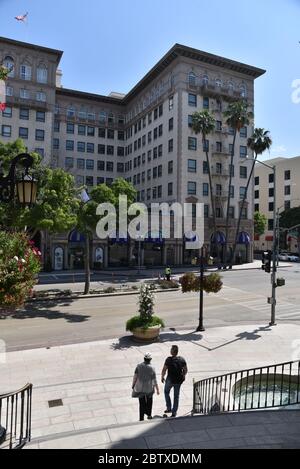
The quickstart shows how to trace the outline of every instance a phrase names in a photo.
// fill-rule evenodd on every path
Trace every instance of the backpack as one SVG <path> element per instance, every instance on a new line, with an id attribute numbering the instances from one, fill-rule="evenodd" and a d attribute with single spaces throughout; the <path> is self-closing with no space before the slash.
<path id="1" fill-rule="evenodd" d="M 181 384 L 185 379 L 185 377 L 183 371 L 183 365 L 184 367 L 183 360 L 179 357 L 172 357 L 168 366 L 169 376 L 173 384 Z"/>

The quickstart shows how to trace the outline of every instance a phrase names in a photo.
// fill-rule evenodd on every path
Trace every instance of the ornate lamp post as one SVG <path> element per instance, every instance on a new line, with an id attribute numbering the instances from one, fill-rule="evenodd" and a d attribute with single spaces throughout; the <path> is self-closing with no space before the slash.
<path id="1" fill-rule="evenodd" d="M 33 157 L 27 153 L 21 153 L 12 159 L 9 171 L 7 176 L 4 176 L 0 170 L 0 203 L 8 203 L 14 200 L 16 194 L 19 202 L 22 206 L 31 206 L 36 203 L 37 189 L 37 181 L 29 173 L 29 168 L 31 168 L 33 164 Z M 25 172 L 20 175 L 16 175 L 16 169 L 18 165 L 22 165 L 25 169 Z"/>

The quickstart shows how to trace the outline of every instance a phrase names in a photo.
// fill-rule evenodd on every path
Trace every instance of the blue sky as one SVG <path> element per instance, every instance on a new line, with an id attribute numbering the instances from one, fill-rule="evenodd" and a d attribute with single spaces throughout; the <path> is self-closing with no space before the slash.
<path id="1" fill-rule="evenodd" d="M 300 77 L 300 0 L 232 0 L 207 2 L 206 0 L 109 0 L 0 0 L 1 36 L 64 50 L 64 54 L 60 66 L 63 72 L 63 87 L 104 94 L 114 91 L 128 92 L 167 51 L 176 42 L 220 55 L 266 69 L 267 73 L 256 81 L 256 125 L 270 130 L 273 140 L 271 157 L 282 156 L 290 157 L 300 155 L 300 103 L 296 104 L 292 101 L 292 82 Z M 27 24 L 18 23 L 13 16 L 29 12 Z"/>

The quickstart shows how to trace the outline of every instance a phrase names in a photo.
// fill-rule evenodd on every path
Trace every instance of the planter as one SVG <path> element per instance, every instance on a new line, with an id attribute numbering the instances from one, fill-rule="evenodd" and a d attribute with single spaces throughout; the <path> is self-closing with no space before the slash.
<path id="1" fill-rule="evenodd" d="M 135 338 L 142 341 L 149 341 L 156 340 L 158 337 L 160 333 L 161 326 L 152 326 L 145 329 L 139 327 L 132 330 L 133 336 Z"/>

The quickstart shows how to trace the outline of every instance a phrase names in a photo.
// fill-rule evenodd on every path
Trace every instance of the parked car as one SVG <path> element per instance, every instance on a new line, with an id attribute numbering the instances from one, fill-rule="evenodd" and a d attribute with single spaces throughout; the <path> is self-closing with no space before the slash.
<path id="1" fill-rule="evenodd" d="M 280 252 L 282 253 L 279 253 L 278 258 L 278 260 L 283 261 L 289 261 L 289 257 L 288 253 L 284 252 Z"/>
<path id="2" fill-rule="evenodd" d="M 299 262 L 300 260 L 299 256 L 295 254 L 290 253 L 288 256 L 288 260 L 291 262 Z"/>

